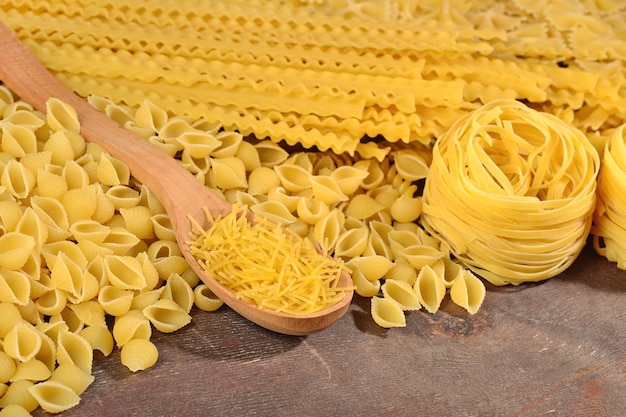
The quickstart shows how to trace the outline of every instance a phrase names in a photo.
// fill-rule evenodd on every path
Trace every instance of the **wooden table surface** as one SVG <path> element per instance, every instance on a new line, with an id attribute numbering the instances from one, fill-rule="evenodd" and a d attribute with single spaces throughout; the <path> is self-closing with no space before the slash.
<path id="1" fill-rule="evenodd" d="M 347 315 L 329 329 L 307 337 L 282 336 L 250 324 L 226 307 L 212 314 L 194 310 L 192 324 L 174 334 L 156 334 L 152 337 L 161 355 L 154 368 L 133 374 L 120 364 L 118 349 L 106 359 L 97 351 L 94 370 L 96 380 L 82 396 L 81 404 L 61 416 L 435 416 L 626 416 L 626 274 L 587 247 L 573 266 L 562 275 L 542 283 L 515 287 L 490 287 L 480 312 L 472 317 L 448 301 L 435 315 L 422 311 L 408 313 L 406 328 L 385 330 L 375 325 L 369 313 L 369 299 L 356 297 Z M 38 409 L 33 415 L 46 415 Z"/>

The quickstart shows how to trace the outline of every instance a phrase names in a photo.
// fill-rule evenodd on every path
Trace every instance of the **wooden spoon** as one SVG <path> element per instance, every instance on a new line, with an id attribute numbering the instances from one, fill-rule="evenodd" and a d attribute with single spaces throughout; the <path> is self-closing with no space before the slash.
<path id="1" fill-rule="evenodd" d="M 48 71 L 8 27 L 0 22 L 0 80 L 23 100 L 42 112 L 46 112 L 46 101 L 50 98 L 57 98 L 74 107 L 78 114 L 82 135 L 87 141 L 101 145 L 114 157 L 126 163 L 135 177 L 146 186 L 161 202 L 170 218 L 183 254 L 193 269 L 207 286 L 222 300 L 234 310 L 252 322 L 276 332 L 293 335 L 307 335 L 324 329 L 342 317 L 347 311 L 353 295 L 353 290 L 347 291 L 342 301 L 320 312 L 304 315 L 288 314 L 260 308 L 255 305 L 236 298 L 234 292 L 224 287 L 206 273 L 191 253 L 187 242 L 192 226 L 187 216 L 192 216 L 201 223 L 206 220 L 202 207 L 207 207 L 213 215 L 225 215 L 231 211 L 231 204 L 217 196 L 201 183 L 176 160 L 144 139 L 124 128 L 68 89 Z M 352 287 L 352 278 L 344 271 L 338 286 Z"/>

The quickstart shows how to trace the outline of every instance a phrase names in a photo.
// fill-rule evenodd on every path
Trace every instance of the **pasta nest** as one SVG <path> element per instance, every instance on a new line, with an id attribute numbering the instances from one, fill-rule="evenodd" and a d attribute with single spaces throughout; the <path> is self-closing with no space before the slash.
<path id="1" fill-rule="evenodd" d="M 598 153 L 583 133 L 555 116 L 535 110 L 515 100 L 498 100 L 489 103 L 463 116 L 434 145 L 431 169 L 425 184 L 422 221 L 425 228 L 449 248 L 450 252 L 469 268 L 495 285 L 514 284 L 551 278 L 570 266 L 583 248 L 590 230 L 595 203 L 596 180 L 600 164 Z"/>

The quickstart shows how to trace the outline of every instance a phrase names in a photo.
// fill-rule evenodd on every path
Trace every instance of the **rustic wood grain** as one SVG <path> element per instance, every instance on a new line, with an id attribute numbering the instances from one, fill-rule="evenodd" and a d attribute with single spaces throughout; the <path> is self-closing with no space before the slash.
<path id="1" fill-rule="evenodd" d="M 375 326 L 369 314 L 369 299 L 355 297 L 347 316 L 323 332 L 304 337 L 278 335 L 249 323 L 228 308 L 212 313 L 194 311 L 192 323 L 183 330 L 167 335 L 155 333 L 153 339 L 161 354 L 155 368 L 133 374 L 120 364 L 118 350 L 106 358 L 97 353 L 94 370 L 96 382 L 83 394 L 81 404 L 61 416 L 352 416 L 617 416 L 626 415 L 626 274 L 587 248 L 573 266 L 561 276 L 542 283 L 517 287 L 490 287 L 483 307 L 474 317 L 448 302 L 434 315 L 421 311 L 407 314 L 407 328 L 386 330 Z M 34 415 L 45 416 L 39 409 Z"/>

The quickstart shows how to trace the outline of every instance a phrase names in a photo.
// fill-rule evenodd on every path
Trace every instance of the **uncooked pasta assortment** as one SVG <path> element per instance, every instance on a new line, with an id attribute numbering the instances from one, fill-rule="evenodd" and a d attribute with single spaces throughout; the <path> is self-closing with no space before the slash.
<path id="1" fill-rule="evenodd" d="M 358 295 L 369 298 L 372 321 L 383 328 L 406 327 L 408 314 L 433 313 L 452 308 L 476 315 L 488 294 L 483 279 L 494 285 L 519 284 L 553 278 L 572 264 L 592 233 L 595 251 L 626 270 L 625 134 L 626 111 L 623 34 L 626 9 L 620 2 L 439 1 L 214 1 L 206 8 L 191 0 L 148 2 L 112 0 L 0 0 L 0 17 L 60 80 L 112 119 L 177 159 L 196 179 L 238 208 L 205 231 L 197 224 L 189 242 L 202 265 L 241 296 L 266 308 L 306 314 L 336 302 L 343 289 L 332 288 L 337 271 L 349 269 Z M 95 349 L 107 356 L 119 348 L 121 363 L 132 373 L 154 366 L 160 355 L 151 335 L 174 332 L 190 324 L 192 308 L 212 312 L 224 304 L 198 278 L 183 256 L 163 206 L 131 173 L 126 165 L 100 147 L 83 141 L 75 109 L 56 99 L 49 100 L 46 113 L 38 112 L 0 85 L 0 318 L 0 415 L 27 415 L 38 407 L 54 414 L 75 406 L 94 379 L 92 369 Z M 251 239 L 233 236 L 238 210 L 258 217 L 271 233 L 249 230 Z M 304 278 L 286 270 L 246 270 L 244 251 L 250 259 L 309 269 Z M 246 248 L 220 244 L 241 240 Z M 302 248 L 290 243 L 297 236 Z"/>

